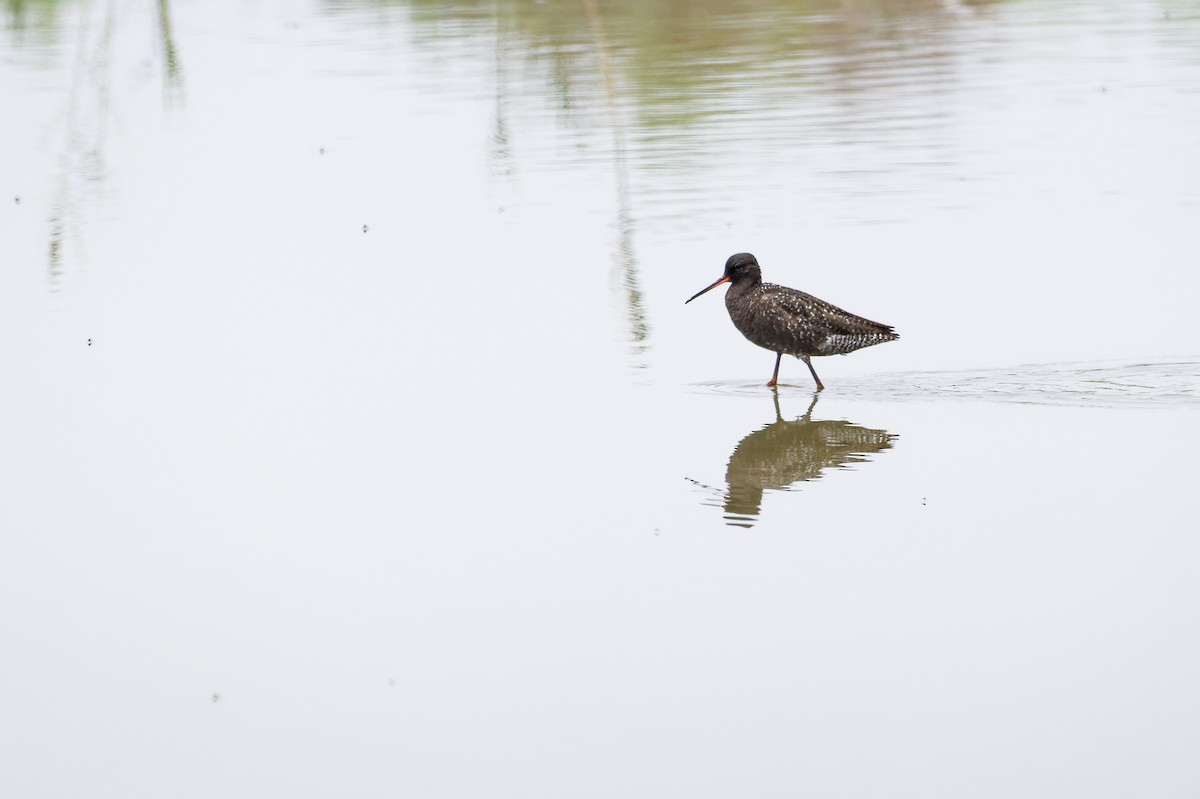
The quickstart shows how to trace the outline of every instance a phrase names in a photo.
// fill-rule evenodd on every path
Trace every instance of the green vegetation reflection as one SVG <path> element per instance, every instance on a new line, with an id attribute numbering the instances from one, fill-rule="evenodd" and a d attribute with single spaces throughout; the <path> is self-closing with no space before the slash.
<path id="1" fill-rule="evenodd" d="M 958 4 L 937 0 L 754 0 L 736 3 L 715 0 L 681 3 L 676 0 L 498 0 L 362 0 L 358 2 L 326 2 L 329 13 L 353 13 L 367 7 L 404 9 L 404 23 L 415 22 L 419 36 L 442 38 L 494 32 L 506 38 L 505 47 L 533 61 L 548 64 L 560 108 L 573 107 L 572 90 L 582 76 L 594 76 L 599 72 L 597 38 L 603 36 L 602 46 L 611 53 L 619 95 L 634 99 L 646 113 L 640 121 L 647 125 L 680 125 L 706 113 L 715 94 L 734 93 L 765 78 L 805 83 L 814 79 L 803 63 L 812 58 L 834 58 L 848 72 L 861 67 L 864 46 L 936 39 L 943 29 L 956 24 L 964 10 L 983 10 L 1002 0 L 967 0 Z M 387 14 L 372 18 L 373 24 L 388 24 Z"/>

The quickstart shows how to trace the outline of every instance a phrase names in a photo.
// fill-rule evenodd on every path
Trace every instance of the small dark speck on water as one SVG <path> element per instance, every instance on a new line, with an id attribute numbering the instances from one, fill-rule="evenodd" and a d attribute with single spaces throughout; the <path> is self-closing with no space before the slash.
<path id="1" fill-rule="evenodd" d="M 221 695 L 217 693 L 213 693 L 211 698 L 213 703 L 219 703 L 221 699 Z"/>
<path id="2" fill-rule="evenodd" d="M 87 344 L 89 347 L 92 346 L 92 340 L 90 337 L 87 341 Z"/>
<path id="3" fill-rule="evenodd" d="M 320 147 L 319 150 L 319 154 L 321 155 L 325 154 L 325 149 L 324 147 Z"/>
<path id="4" fill-rule="evenodd" d="M 18 195 L 19 196 L 15 196 L 14 201 L 16 204 L 20 204 L 20 196 Z"/>
<path id="5" fill-rule="evenodd" d="M 926 504 L 926 499 L 924 496 L 922 499 L 922 504 L 924 507 L 927 503 Z"/>
<path id="6" fill-rule="evenodd" d="M 364 234 L 368 232 L 368 225 L 364 224 L 362 229 Z"/>

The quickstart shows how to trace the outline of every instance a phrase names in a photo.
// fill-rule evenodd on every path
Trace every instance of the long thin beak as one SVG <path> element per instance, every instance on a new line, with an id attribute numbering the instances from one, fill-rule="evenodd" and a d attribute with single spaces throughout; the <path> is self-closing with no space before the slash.
<path id="1" fill-rule="evenodd" d="M 727 276 L 723 276 L 712 284 L 691 297 L 684 303 L 686 304 L 716 287 L 725 283 L 730 282 L 730 278 Z"/>

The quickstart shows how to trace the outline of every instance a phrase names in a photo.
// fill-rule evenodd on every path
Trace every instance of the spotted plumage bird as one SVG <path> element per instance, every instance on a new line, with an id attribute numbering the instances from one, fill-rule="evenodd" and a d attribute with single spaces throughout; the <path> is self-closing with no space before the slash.
<path id="1" fill-rule="evenodd" d="M 811 362 L 811 357 L 843 354 L 899 338 L 892 327 L 863 318 L 799 290 L 763 282 L 760 267 L 755 257 L 748 253 L 737 253 L 728 258 L 722 277 L 687 300 L 685 304 L 722 284 L 731 283 L 725 299 L 727 309 L 735 326 L 750 342 L 777 353 L 774 372 L 768 386 L 776 386 L 782 355 L 789 354 L 801 359 L 808 367 L 819 391 L 824 387 Z"/>

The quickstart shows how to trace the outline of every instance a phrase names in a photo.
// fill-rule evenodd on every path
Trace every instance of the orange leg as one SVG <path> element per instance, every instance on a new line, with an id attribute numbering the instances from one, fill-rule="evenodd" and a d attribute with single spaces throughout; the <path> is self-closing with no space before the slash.
<path id="1" fill-rule="evenodd" d="M 775 387 L 777 384 L 777 378 L 783 353 L 778 353 L 773 375 L 770 381 L 767 385 L 769 387 Z"/>
<path id="2" fill-rule="evenodd" d="M 816 383 L 817 390 L 821 391 L 824 387 L 811 362 L 810 356 L 806 355 L 800 355 L 799 357 L 808 367 Z"/>

